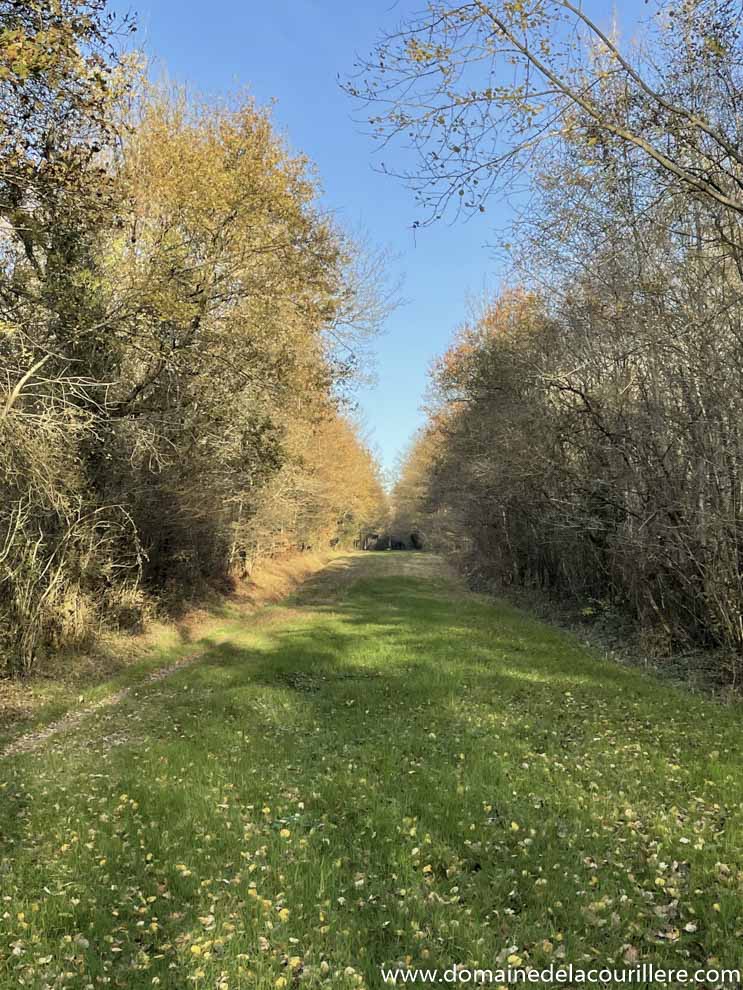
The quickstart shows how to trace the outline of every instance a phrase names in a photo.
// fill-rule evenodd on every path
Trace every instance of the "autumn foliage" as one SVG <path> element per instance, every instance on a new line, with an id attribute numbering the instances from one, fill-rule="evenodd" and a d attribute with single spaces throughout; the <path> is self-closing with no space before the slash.
<path id="1" fill-rule="evenodd" d="M 352 242 L 317 205 L 315 178 L 307 161 L 291 155 L 273 130 L 268 114 L 247 98 L 211 103 L 145 84 L 134 62 L 116 57 L 117 26 L 97 0 L 41 0 L 30 4 L 0 3 L 0 107 L 4 122 L 1 159 L 0 378 L 0 655 L 6 670 L 27 671 L 48 648 L 87 640 L 101 624 L 135 626 L 154 600 L 186 594 L 250 569 L 259 556 L 349 541 L 382 511 L 383 494 L 374 462 L 343 406 L 360 337 L 374 329 Z"/>
<path id="2" fill-rule="evenodd" d="M 718 647 L 724 674 L 736 673 L 743 646 L 740 617 L 743 606 L 739 549 L 743 535 L 740 490 L 743 449 L 737 427 L 743 383 L 736 315 L 715 307 L 696 292 L 680 299 L 672 296 L 670 279 L 698 280 L 696 265 L 667 268 L 667 281 L 632 289 L 634 300 L 586 277 L 557 307 L 525 291 L 505 293 L 468 326 L 433 370 L 430 418 L 405 459 L 393 497 L 397 517 L 424 532 L 427 544 L 452 554 L 477 587 L 537 587 L 571 601 L 589 615 L 609 613 L 631 619 L 651 652 L 702 646 Z M 665 320 L 650 319 L 650 307 L 664 307 Z M 720 268 L 704 278 L 717 279 Z"/>
<path id="3" fill-rule="evenodd" d="M 404 467 L 395 500 L 399 510 L 422 517 L 432 539 L 453 552 L 477 584 L 545 588 L 588 613 L 636 630 L 654 654 L 714 647 L 718 673 L 739 675 L 743 649 L 743 486 L 741 314 L 743 310 L 743 168 L 740 102 L 743 87 L 740 9 L 728 0 L 649 4 L 634 39 L 584 5 L 562 0 L 452 4 L 444 0 L 430 6 L 380 43 L 354 88 L 373 107 L 378 134 L 388 143 L 400 136 L 417 151 L 417 165 L 407 176 L 435 220 L 446 211 L 484 211 L 492 192 L 516 191 L 520 204 L 506 242 L 512 286 L 477 311 L 433 372 L 430 419 Z"/>

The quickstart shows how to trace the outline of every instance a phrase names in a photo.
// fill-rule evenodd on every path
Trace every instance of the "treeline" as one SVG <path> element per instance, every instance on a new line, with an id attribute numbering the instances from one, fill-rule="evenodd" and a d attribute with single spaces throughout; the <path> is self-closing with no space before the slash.
<path id="1" fill-rule="evenodd" d="M 527 161 L 534 174 L 530 204 L 514 232 L 514 287 L 481 305 L 432 372 L 428 423 L 411 448 L 395 492 L 396 512 L 434 543 L 454 552 L 475 582 L 546 588 L 594 611 L 609 606 L 632 618 L 656 652 L 687 646 L 718 646 L 736 671 L 743 655 L 743 161 L 741 150 L 742 53 L 739 17 L 730 3 L 690 3 L 661 7 L 662 31 L 630 56 L 620 54 L 612 38 L 593 36 L 567 67 L 536 43 L 544 26 L 527 2 L 512 17 L 499 3 L 490 8 L 506 19 L 492 36 L 534 69 L 532 51 L 553 74 L 552 133 Z M 482 150 L 462 127 L 458 144 L 467 141 L 471 160 Z M 567 3 L 550 3 L 542 11 L 574 16 Z M 518 45 L 527 35 L 531 44 L 525 55 Z"/>
<path id="2" fill-rule="evenodd" d="M 0 239 L 0 669 L 27 672 L 47 649 L 86 641 L 101 624 L 135 626 L 153 596 L 192 593 L 205 584 L 248 571 L 260 555 L 348 542 L 382 513 L 384 497 L 374 459 L 344 411 L 340 395 L 355 373 L 354 352 L 382 313 L 365 276 L 377 273 L 317 204 L 317 183 L 308 162 L 289 153 L 265 113 L 249 100 L 198 102 L 177 91 L 149 88 L 133 59 L 119 56 L 128 21 L 113 21 L 102 0 L 0 0 Z"/>

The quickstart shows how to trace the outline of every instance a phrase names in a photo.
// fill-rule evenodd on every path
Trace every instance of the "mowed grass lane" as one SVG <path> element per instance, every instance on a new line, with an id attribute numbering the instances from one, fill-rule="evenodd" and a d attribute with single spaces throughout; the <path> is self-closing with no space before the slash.
<path id="1" fill-rule="evenodd" d="M 232 624 L 197 665 L 136 693 L 36 752 L 0 761 L 0 987 L 380 987 L 379 965 L 494 967 L 498 962 L 540 966 L 556 961 L 621 966 L 647 960 L 671 966 L 740 965 L 742 813 L 740 708 L 723 708 L 597 658 L 570 636 L 511 608 L 464 592 L 429 556 L 387 553 L 348 557 L 286 605 L 266 609 L 259 621 Z"/>

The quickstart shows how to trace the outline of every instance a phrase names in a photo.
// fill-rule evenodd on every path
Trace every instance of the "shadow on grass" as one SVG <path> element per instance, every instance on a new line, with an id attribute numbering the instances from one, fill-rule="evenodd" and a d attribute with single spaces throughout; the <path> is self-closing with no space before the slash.
<path id="1" fill-rule="evenodd" d="M 306 798 L 312 820 L 291 826 L 306 829 L 314 861 L 291 874 L 298 890 L 317 862 L 343 863 L 343 886 L 330 884 L 334 899 L 359 877 L 376 876 L 375 900 L 332 908 L 354 933 L 353 953 L 365 945 L 367 973 L 410 950 L 410 923 L 401 906 L 396 924 L 388 924 L 409 855 L 401 823 L 415 821 L 421 835 L 430 834 L 430 874 L 446 891 L 449 863 L 459 863 L 464 876 L 456 901 L 470 923 L 486 932 L 494 912 L 507 904 L 514 929 L 526 918 L 540 918 L 546 903 L 556 904 L 550 924 L 565 926 L 569 909 L 549 884 L 545 890 L 521 879 L 522 838 L 509 825 L 537 812 L 542 830 L 530 853 L 533 863 L 559 863 L 560 872 L 590 882 L 586 863 L 612 863 L 614 821 L 597 823 L 595 809 L 581 795 L 599 787 L 610 805 L 638 763 L 621 749 L 628 740 L 647 752 L 658 748 L 669 764 L 676 759 L 680 729 L 687 749 L 704 738 L 698 719 L 710 706 L 655 685 L 649 678 L 596 660 L 568 634 L 542 626 L 514 609 L 493 607 L 449 593 L 446 585 L 413 577 L 380 577 L 339 565 L 344 585 L 323 574 L 293 598 L 311 615 L 271 627 L 246 645 L 205 640 L 205 660 L 161 684 L 145 687 L 106 716 L 115 724 L 135 723 L 143 741 L 101 753 L 93 724 L 66 767 L 64 755 L 50 757 L 50 772 L 68 770 L 82 794 L 87 779 L 104 776 L 106 794 L 135 796 L 138 808 L 117 821 L 94 825 L 108 842 L 107 886 L 81 874 L 75 881 L 96 890 L 69 913 L 73 928 L 114 934 L 132 919 L 128 956 L 186 937 L 212 909 L 204 889 L 184 878 L 174 864 L 187 856 L 198 880 L 219 877 L 228 891 L 240 868 L 244 825 L 256 819 L 261 843 L 276 843 L 275 824 L 259 811 Z M 31 897 L 49 880 L 33 863 L 38 847 L 3 802 L 0 827 L 9 840 L 5 855 L 26 860 L 20 868 Z M 686 783 L 663 777 L 647 756 L 647 773 L 654 815 L 661 819 L 687 803 Z M 162 885 L 172 892 L 175 906 L 159 935 L 136 930 L 140 897 L 155 896 Z M 650 868 L 642 833 L 623 837 L 625 863 L 639 875 Z M 457 937 L 442 926 L 435 901 L 428 904 L 428 924 L 437 930 L 444 961 L 457 959 Z M 34 787 L 35 757 L 18 760 L 13 771 L 15 794 Z M 623 879 L 618 870 L 607 869 L 591 897 L 621 896 Z M 723 716 L 717 743 L 737 754 L 736 720 Z M 602 757 L 612 744 L 616 749 L 598 775 L 591 763 L 598 738 Z M 568 790 L 552 767 L 562 762 L 579 786 Z M 705 759 L 701 752 L 695 763 L 695 786 L 706 777 Z M 468 828 L 473 823 L 495 839 L 472 841 Z M 91 976 L 104 975 L 91 945 L 88 966 Z M 182 986 L 183 972 L 170 973 L 162 966 L 167 985 Z M 740 774 L 740 758 L 731 755 L 719 765 Z M 88 807 L 81 803 L 73 816 L 83 831 Z M 595 945 L 612 938 L 608 930 L 590 933 Z M 500 930 L 488 934 L 494 951 L 505 936 Z M 412 882 L 426 894 L 428 881 L 418 872 Z M 310 889 L 301 895 L 312 908 L 320 896 Z M 116 887 L 127 891 L 123 908 Z"/>

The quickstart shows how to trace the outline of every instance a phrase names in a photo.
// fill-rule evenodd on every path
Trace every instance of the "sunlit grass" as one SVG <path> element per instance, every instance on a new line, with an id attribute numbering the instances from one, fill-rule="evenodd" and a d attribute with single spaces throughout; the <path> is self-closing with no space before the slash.
<path id="1" fill-rule="evenodd" d="M 240 582 L 231 598 L 214 597 L 191 610 L 183 602 L 178 610 L 179 619 L 164 613 L 160 620 L 147 622 L 145 630 L 135 635 L 124 632 L 102 631 L 87 650 L 64 651 L 40 658 L 32 677 L 18 681 L 12 679 L 0 680 L 0 753 L 17 738 L 55 721 L 69 712 L 94 704 L 122 689 L 127 689 L 147 679 L 148 675 L 195 652 L 201 639 L 207 636 L 214 642 L 235 636 L 235 623 L 242 623 L 259 608 L 266 614 L 271 611 L 266 606 L 284 598 L 338 555 L 328 552 L 299 554 L 260 562 L 253 570 L 249 581 Z"/>
<path id="2" fill-rule="evenodd" d="M 504 605 L 493 605 L 441 579 L 394 575 L 397 568 L 413 569 L 419 555 L 380 554 L 354 563 L 366 579 L 320 583 L 257 626 L 229 627 L 201 663 L 136 693 L 40 751 L 0 763 L 1 894 L 0 986 L 179 987 L 379 986 L 379 964 L 491 966 L 513 955 L 528 964 L 641 961 L 677 966 L 739 965 L 743 780 L 739 741 L 740 708 L 722 708 L 598 659 L 570 637 Z"/>

